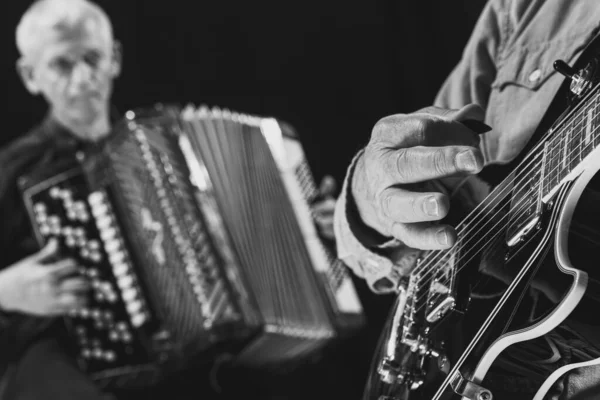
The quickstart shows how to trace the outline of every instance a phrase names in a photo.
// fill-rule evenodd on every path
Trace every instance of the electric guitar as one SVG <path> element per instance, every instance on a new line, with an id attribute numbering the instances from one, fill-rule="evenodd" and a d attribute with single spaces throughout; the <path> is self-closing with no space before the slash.
<path id="1" fill-rule="evenodd" d="M 529 393 L 534 400 L 541 400 L 561 375 L 579 366 L 600 364 L 600 350 L 586 340 L 586 336 L 600 337 L 600 173 L 600 40 L 597 36 L 586 48 L 573 68 L 561 61 L 554 62 L 555 69 L 567 77 L 546 113 L 534 137 L 538 138 L 523 155 L 507 167 L 511 172 L 457 227 L 458 241 L 451 250 L 425 252 L 411 274 L 399 286 L 397 300 L 381 337 L 364 394 L 364 399 L 389 400 L 486 400 L 510 398 L 510 391 Z"/>

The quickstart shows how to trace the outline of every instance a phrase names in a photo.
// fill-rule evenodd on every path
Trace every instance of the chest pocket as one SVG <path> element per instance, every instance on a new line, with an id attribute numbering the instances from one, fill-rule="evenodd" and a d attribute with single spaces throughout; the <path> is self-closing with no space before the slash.
<path id="1" fill-rule="evenodd" d="M 504 56 L 497 73 L 496 78 L 492 84 L 494 90 L 502 91 L 508 86 L 515 85 L 519 87 L 536 90 L 546 82 L 549 78 L 558 73 L 553 66 L 554 61 L 561 60 L 572 66 L 585 47 L 591 36 L 591 31 L 581 34 L 555 40 L 540 44 L 515 44 Z"/>

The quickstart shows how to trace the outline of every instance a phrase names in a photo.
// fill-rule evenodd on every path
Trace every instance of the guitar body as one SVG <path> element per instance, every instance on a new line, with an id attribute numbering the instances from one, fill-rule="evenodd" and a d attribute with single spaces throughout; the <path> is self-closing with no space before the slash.
<path id="1" fill-rule="evenodd" d="M 600 361 L 600 320 L 596 317 L 600 304 L 600 146 L 594 146 L 576 167 L 573 160 L 552 164 L 552 168 L 542 167 L 541 175 L 525 180 L 526 167 L 533 163 L 525 154 L 508 166 L 491 169 L 491 174 L 500 175 L 501 169 L 513 171 L 487 198 L 481 212 L 473 216 L 485 221 L 478 225 L 466 220 L 465 237 L 459 237 L 458 249 L 449 256 L 431 256 L 421 261 L 398 295 L 398 302 L 381 337 L 363 398 L 385 400 L 530 399 L 541 400 L 558 375 L 570 365 Z M 575 67 L 587 78 L 589 85 L 584 93 L 571 94 L 569 78 L 563 85 L 538 129 L 543 143 L 568 118 L 576 118 L 584 101 L 589 101 L 598 81 L 596 70 L 600 45 L 597 37 L 583 53 Z M 573 165 L 554 190 L 542 191 L 549 172 L 569 162 Z M 590 133 L 582 129 L 579 146 L 589 145 Z M 437 314 L 428 311 L 440 296 L 446 298 L 445 307 L 432 307 Z M 533 150 L 544 150 L 543 162 L 554 151 L 547 145 Z M 563 154 L 573 149 L 567 139 Z M 596 124 L 595 116 L 589 120 Z"/>

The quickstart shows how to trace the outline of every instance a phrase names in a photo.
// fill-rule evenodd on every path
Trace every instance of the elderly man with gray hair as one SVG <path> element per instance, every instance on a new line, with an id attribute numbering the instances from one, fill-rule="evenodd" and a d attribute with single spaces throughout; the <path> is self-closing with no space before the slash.
<path id="1" fill-rule="evenodd" d="M 114 39 L 110 20 L 102 9 L 88 0 L 37 0 L 24 14 L 16 30 L 16 42 L 20 54 L 17 69 L 26 89 L 33 95 L 42 95 L 49 106 L 48 115 L 38 126 L 0 150 L 0 251 L 2 255 L 0 262 L 0 400 L 108 399 L 114 397 L 104 393 L 79 369 L 67 350 L 69 339 L 56 318 L 85 305 L 90 283 L 79 273 L 75 260 L 61 258 L 57 242 L 50 241 L 39 251 L 16 183 L 20 177 L 49 170 L 54 166 L 76 164 L 76 153 L 84 154 L 95 149 L 112 134 L 111 127 L 115 117 L 111 104 L 113 80 L 119 76 L 121 69 L 121 47 Z M 331 196 L 335 182 L 326 178 L 321 186 L 322 200 L 315 205 L 315 221 L 323 236 L 331 239 L 334 202 Z M 208 389 L 198 380 L 209 375 L 199 372 L 189 383 L 196 393 Z M 145 399 L 160 396 L 160 391 L 146 394 L 138 391 Z"/>
<path id="2" fill-rule="evenodd" d="M 32 4 L 23 16 L 16 30 L 16 41 L 20 56 L 16 68 L 30 94 L 43 96 L 49 106 L 48 114 L 42 123 L 0 151 L 0 209 L 2 224 L 0 228 L 0 245 L 3 255 L 0 264 L 0 363 L 1 384 L 0 396 L 3 400 L 24 399 L 104 399 L 113 397 L 102 393 L 79 368 L 65 350 L 64 333 L 56 318 L 85 304 L 89 282 L 77 273 L 77 266 L 74 260 L 59 257 L 57 243 L 52 241 L 38 252 L 17 187 L 17 179 L 23 175 L 50 168 L 54 163 L 75 162 L 76 149 L 84 151 L 111 133 L 111 95 L 113 81 L 121 71 L 120 46 L 114 39 L 110 19 L 100 7 L 85 0 L 41 0 Z"/>

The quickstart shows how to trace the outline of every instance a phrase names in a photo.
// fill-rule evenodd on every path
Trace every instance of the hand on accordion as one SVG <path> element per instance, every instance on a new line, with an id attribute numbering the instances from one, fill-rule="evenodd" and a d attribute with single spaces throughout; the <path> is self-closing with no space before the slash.
<path id="1" fill-rule="evenodd" d="M 314 219 L 320 234 L 324 239 L 334 240 L 333 218 L 336 200 L 335 201 L 336 182 L 332 176 L 325 176 L 322 180 L 319 189 L 319 193 L 313 206 Z"/>
<path id="2" fill-rule="evenodd" d="M 53 316 L 66 314 L 70 310 L 83 307 L 86 302 L 86 295 L 90 285 L 87 280 L 77 274 L 78 270 L 77 264 L 72 259 L 56 259 L 59 247 L 56 240 L 50 240 L 42 250 L 0 271 L 0 307 L 6 311 L 16 311 L 32 315 L 45 316 Z"/>

